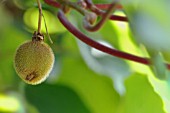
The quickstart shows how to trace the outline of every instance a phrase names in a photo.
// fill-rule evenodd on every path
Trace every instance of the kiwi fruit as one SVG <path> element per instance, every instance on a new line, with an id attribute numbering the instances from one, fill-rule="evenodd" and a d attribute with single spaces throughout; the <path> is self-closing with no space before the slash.
<path id="1" fill-rule="evenodd" d="M 44 39 L 43 35 L 39 33 L 36 32 L 35 31 L 31 41 L 26 42 L 19 46 L 19 47 L 16 52 L 14 62 L 14 66 L 17 73 L 20 78 L 27 83 L 30 84 L 34 85 L 39 84 L 45 80 L 49 75 L 50 71 L 51 72 L 54 62 L 54 55 L 52 49 L 43 41 Z"/>

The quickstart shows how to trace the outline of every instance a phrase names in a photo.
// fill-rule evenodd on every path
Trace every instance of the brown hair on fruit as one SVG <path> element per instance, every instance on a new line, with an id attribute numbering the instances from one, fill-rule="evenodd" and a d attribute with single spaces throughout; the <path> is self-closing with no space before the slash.
<path id="1" fill-rule="evenodd" d="M 43 41 L 44 39 L 42 34 L 35 32 L 33 36 L 32 41 L 29 41 L 20 45 L 16 52 L 15 58 L 14 61 L 15 69 L 20 78 L 26 82 L 26 83 L 34 85 L 39 84 L 45 80 L 49 75 L 50 71 L 51 72 L 54 62 L 54 55 L 52 49 Z"/>

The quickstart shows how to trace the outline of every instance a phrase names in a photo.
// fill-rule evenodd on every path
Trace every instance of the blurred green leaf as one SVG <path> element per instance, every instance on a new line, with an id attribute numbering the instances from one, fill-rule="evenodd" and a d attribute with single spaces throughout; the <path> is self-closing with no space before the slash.
<path id="1" fill-rule="evenodd" d="M 116 110 L 118 105 L 119 99 L 119 97 L 115 90 L 113 88 L 111 80 L 108 79 L 103 76 L 99 76 L 95 74 L 95 73 L 91 71 L 84 65 L 82 60 L 77 58 L 65 58 L 63 61 L 63 68 L 64 66 L 62 73 L 60 77 L 59 82 L 60 83 L 67 85 L 73 88 L 81 97 L 92 113 L 101 113 L 105 112 L 110 113 L 114 113 Z"/>
<path id="2" fill-rule="evenodd" d="M 13 0 L 13 1 L 17 7 L 21 8 L 22 9 L 26 9 L 32 7 L 36 4 L 36 1 L 34 0 Z"/>
<path id="3" fill-rule="evenodd" d="M 170 28 L 170 24 L 169 19 L 170 21 L 170 15 L 167 15 L 170 10 L 169 5 L 169 1 L 165 0 L 157 0 L 159 1 L 151 0 L 127 0 L 122 0 L 121 2 L 129 19 L 129 21 L 132 31 L 135 36 L 134 38 L 136 39 L 138 43 L 140 43 L 144 44 L 147 48 L 148 49 L 155 51 L 166 51 L 170 52 L 169 50 L 170 46 L 170 38 L 169 32 Z"/>
<path id="4" fill-rule="evenodd" d="M 168 80 L 168 77 L 170 77 L 170 73 L 168 69 L 167 68 L 167 67 L 164 62 L 163 56 L 159 53 L 153 55 L 151 60 L 153 65 L 152 64 L 151 68 L 153 71 L 155 76 L 160 79 L 163 80 Z"/>
<path id="5" fill-rule="evenodd" d="M 18 77 L 15 72 L 13 65 L 13 60 L 15 53 L 16 50 L 19 45 L 27 38 L 29 37 L 26 35 L 14 26 L 12 25 L 10 25 L 10 27 L 8 26 L 4 28 L 2 34 L 1 32 L 0 43 L 1 47 L 0 48 L 0 82 L 1 80 L 0 84 L 2 84 L 4 85 L 0 85 L 0 87 L 13 86 L 14 83 L 15 85 L 17 81 L 18 83 Z"/>
<path id="6" fill-rule="evenodd" d="M 118 32 L 115 26 L 113 26 L 111 21 L 107 21 L 104 25 L 100 30 L 101 31 L 99 31 L 103 38 L 103 39 L 112 44 L 115 48 L 119 48 L 119 42 L 118 44 L 119 38 Z"/>
<path id="7" fill-rule="evenodd" d="M 163 103 L 160 96 L 155 92 L 152 86 L 149 82 L 147 78 L 147 76 L 138 74 L 134 74 L 127 79 L 125 83 L 127 90 L 125 97 L 125 103 L 124 112 L 122 113 L 165 113 L 164 109 L 163 108 Z"/>
<path id="8" fill-rule="evenodd" d="M 120 59 L 116 57 L 111 56 L 102 52 L 92 48 L 85 44 L 79 41 L 78 42 L 80 51 L 86 63 L 91 69 L 99 74 L 103 74 L 108 76 L 114 81 L 114 85 L 115 89 L 120 93 L 118 94 L 123 94 L 125 92 L 124 83 L 124 79 L 129 75 L 131 74 L 130 69 L 126 62 L 121 59 Z M 104 41 L 99 41 L 99 43 L 104 44 L 104 45 L 112 48 L 112 46 L 108 43 Z M 122 71 L 123 70 L 125 71 Z"/>
<path id="9" fill-rule="evenodd" d="M 10 91 L 4 93 L 0 93 L 0 113 L 26 113 L 25 105 L 24 102 L 25 104 L 23 97 L 24 96 L 19 93 L 15 91 L 10 90 Z M 34 113 L 36 112 L 31 112 Z"/>
<path id="10" fill-rule="evenodd" d="M 85 104 L 92 113 L 114 113 L 117 109 L 120 97 L 119 96 L 113 88 L 112 81 L 108 78 L 104 76 L 101 76 L 97 74 L 92 71 L 86 66 L 79 53 L 79 51 L 76 43 L 74 39 L 72 38 L 67 38 L 67 40 L 64 44 L 64 46 L 68 48 L 68 49 L 73 52 L 70 54 L 65 54 L 62 61 L 63 63 L 63 67 L 58 83 L 66 85 L 70 87 L 75 90 L 82 99 Z"/>
<path id="11" fill-rule="evenodd" d="M 31 86 L 27 85 L 26 88 L 26 97 L 31 104 L 35 105 L 38 109 L 40 113 L 76 113 L 90 113 L 90 112 L 87 108 L 83 103 L 76 93 L 71 89 L 65 86 L 61 85 L 57 85 L 41 84 L 42 85 L 35 86 Z"/>
<path id="12" fill-rule="evenodd" d="M 130 29 L 129 24 L 128 22 L 116 21 L 112 21 L 111 23 L 112 27 L 113 25 L 117 34 L 118 42 L 116 42 L 118 46 L 119 49 L 125 52 L 141 56 L 143 56 L 142 51 L 141 53 L 141 48 L 138 47 L 134 41 L 133 37 L 134 38 L 133 36 L 132 38 L 132 34 Z M 125 16 L 126 16 L 123 11 L 116 11 L 114 14 L 116 15 Z"/>
<path id="13" fill-rule="evenodd" d="M 161 52 L 163 56 L 163 57 L 165 60 L 165 61 L 169 63 L 170 61 L 170 52 Z"/>
<path id="14" fill-rule="evenodd" d="M 11 20 L 11 15 L 7 12 L 2 4 L 0 4 L 0 18 L 1 16 L 0 20 L 1 22 L 0 23 L 0 34 L 2 31 L 1 30 L 3 29 L 8 25 L 9 25 L 12 19 Z"/>
<path id="15" fill-rule="evenodd" d="M 153 74 L 149 74 L 148 79 L 149 77 L 149 82 L 151 83 L 153 87 L 155 92 L 160 95 L 161 98 L 164 104 L 164 108 L 166 112 L 166 113 L 170 113 L 170 106 L 169 108 L 170 104 L 170 87 L 169 83 L 170 83 L 168 79 L 168 82 L 163 80 L 157 79 Z"/>
<path id="16" fill-rule="evenodd" d="M 67 29 L 64 28 L 56 17 L 57 16 L 55 16 L 50 12 L 46 10 L 44 10 L 42 11 L 46 21 L 48 32 L 51 34 L 58 32 L 63 32 Z M 24 17 L 23 18 L 26 25 L 30 28 L 31 28 L 31 33 L 33 29 L 34 31 L 38 29 L 38 17 L 39 15 L 38 8 L 29 8 L 29 10 L 28 8 L 24 14 Z M 42 32 L 46 33 L 45 24 L 43 20 L 42 23 Z"/>

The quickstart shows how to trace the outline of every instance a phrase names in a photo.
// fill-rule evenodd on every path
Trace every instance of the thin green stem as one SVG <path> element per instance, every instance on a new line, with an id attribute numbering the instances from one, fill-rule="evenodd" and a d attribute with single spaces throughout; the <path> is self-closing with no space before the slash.
<path id="1" fill-rule="evenodd" d="M 38 33 L 42 32 L 41 31 L 41 27 L 42 15 L 42 9 L 41 5 L 40 0 L 37 0 L 37 2 L 39 10 L 39 14 L 38 27 Z"/>

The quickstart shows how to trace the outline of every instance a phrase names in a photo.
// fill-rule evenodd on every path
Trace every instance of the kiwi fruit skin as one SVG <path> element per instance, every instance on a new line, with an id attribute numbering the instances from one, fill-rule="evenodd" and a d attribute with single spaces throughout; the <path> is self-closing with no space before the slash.
<path id="1" fill-rule="evenodd" d="M 14 66 L 17 73 L 22 80 L 29 84 L 34 85 L 39 84 L 45 80 L 49 75 L 50 71 L 51 72 L 54 62 L 55 58 L 52 50 L 47 44 L 42 41 L 33 41 L 35 40 L 26 42 L 19 46 L 19 47 L 16 52 L 14 62 Z"/>

